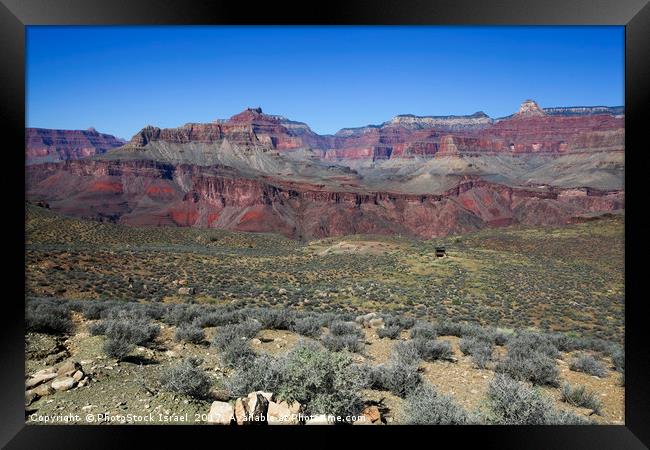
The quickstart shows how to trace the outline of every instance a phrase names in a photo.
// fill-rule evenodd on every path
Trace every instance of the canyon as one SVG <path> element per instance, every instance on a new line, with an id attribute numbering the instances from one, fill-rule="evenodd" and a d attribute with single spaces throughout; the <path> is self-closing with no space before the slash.
<path id="1" fill-rule="evenodd" d="M 620 107 L 557 107 L 545 109 L 527 99 L 512 116 L 494 119 L 481 112 L 465 116 L 425 116 L 401 115 L 379 125 L 343 129 L 333 135 L 318 135 L 307 124 L 264 113 L 260 108 L 249 108 L 227 120 L 187 124 L 177 128 L 144 127 L 127 142 L 95 141 L 95 152 L 43 150 L 43 132 L 26 131 L 26 192 L 28 201 L 47 203 L 51 209 L 68 215 L 135 226 L 173 226 L 219 228 L 239 231 L 276 233 L 303 240 L 352 234 L 399 234 L 430 238 L 513 224 L 536 225 L 560 225 L 624 211 L 624 110 Z M 77 131 L 51 130 L 61 143 L 81 139 Z M 59 156 L 50 160 L 29 160 L 29 156 L 41 154 Z"/>

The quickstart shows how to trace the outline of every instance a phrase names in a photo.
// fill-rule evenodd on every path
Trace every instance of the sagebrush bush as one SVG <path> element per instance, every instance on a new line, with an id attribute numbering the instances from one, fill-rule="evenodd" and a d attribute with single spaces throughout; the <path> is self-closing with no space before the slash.
<path id="1" fill-rule="evenodd" d="M 251 392 L 259 391 L 272 392 L 276 393 L 280 387 L 286 370 L 286 358 L 275 358 L 267 354 L 263 354 L 249 359 L 245 359 L 243 363 L 236 367 L 235 373 L 226 380 L 226 386 L 232 397 L 238 397 L 247 395 Z"/>
<path id="2" fill-rule="evenodd" d="M 418 322 L 411 328 L 410 335 L 411 339 L 426 339 L 431 340 L 436 339 L 438 335 L 436 329 L 432 324 L 425 322 Z"/>
<path id="3" fill-rule="evenodd" d="M 84 317 L 89 320 L 96 320 L 101 318 L 103 313 L 110 305 L 105 302 L 97 301 L 88 301 L 83 303 L 81 310 Z"/>
<path id="4" fill-rule="evenodd" d="M 405 405 L 407 423 L 413 424 L 430 425 L 461 425 L 470 423 L 470 418 L 466 411 L 460 406 L 449 396 L 439 394 L 434 387 L 428 384 L 422 383 L 410 392 L 406 397 L 406 407 Z"/>
<path id="5" fill-rule="evenodd" d="M 368 367 L 369 387 L 380 390 L 387 390 L 401 397 L 404 397 L 414 390 L 421 382 L 421 378 L 419 370 L 420 357 L 418 351 L 412 341 L 407 342 L 398 342 L 394 347 L 390 357 L 386 363 L 373 367 Z"/>
<path id="6" fill-rule="evenodd" d="M 488 387 L 488 401 L 489 413 L 486 420 L 490 423 L 508 425 L 543 425 L 566 424 L 585 424 L 590 422 L 585 419 L 576 415 L 555 409 L 552 399 L 546 397 L 538 390 L 504 375 L 496 374 Z"/>
<path id="7" fill-rule="evenodd" d="M 205 371 L 199 367 L 202 361 L 194 358 L 187 358 L 182 360 L 179 364 L 165 371 L 160 381 L 164 389 L 199 399 L 207 398 L 212 385 L 212 381 Z"/>
<path id="8" fill-rule="evenodd" d="M 539 353 L 554 359 L 559 356 L 559 352 L 557 348 L 549 337 L 539 333 L 524 331 L 515 334 L 509 338 L 507 346 L 509 355 L 527 355 L 531 353 Z"/>
<path id="9" fill-rule="evenodd" d="M 106 338 L 104 346 L 105 353 L 110 356 L 118 359 L 122 359 L 128 355 L 136 345 L 142 345 L 146 344 L 155 338 L 160 333 L 160 327 L 150 322 L 148 318 L 142 317 L 133 317 L 124 312 L 113 318 L 104 320 L 105 326 L 105 334 Z"/>
<path id="10" fill-rule="evenodd" d="M 193 305 L 179 304 L 177 305 L 172 305 L 164 316 L 164 321 L 169 324 L 178 326 L 182 324 L 187 324 L 192 322 L 203 314 L 203 309 L 198 305 Z"/>
<path id="11" fill-rule="evenodd" d="M 217 330 L 213 340 L 213 344 L 220 349 L 224 349 L 234 341 L 244 341 L 253 337 L 260 331 L 261 325 L 258 321 L 250 319 L 237 324 L 232 324 L 226 325 Z"/>
<path id="12" fill-rule="evenodd" d="M 619 372 L 624 373 L 625 367 L 625 354 L 623 348 L 617 347 L 612 353 L 611 357 L 612 357 L 613 368 Z"/>
<path id="13" fill-rule="evenodd" d="M 557 386 L 559 373 L 554 360 L 545 355 L 540 353 L 533 352 L 528 354 L 516 353 L 507 356 L 505 360 L 500 361 L 496 364 L 495 371 L 506 374 L 516 380 L 523 381 L 529 381 L 535 384 L 540 385 L 547 384 L 553 386 Z"/>
<path id="14" fill-rule="evenodd" d="M 245 320 L 245 315 L 237 311 L 211 311 L 206 314 L 201 315 L 194 319 L 194 323 L 201 328 L 221 326 L 231 324 L 236 324 L 244 320 Z"/>
<path id="15" fill-rule="evenodd" d="M 496 330 L 494 336 L 494 343 L 497 345 L 502 346 L 507 344 L 509 338 L 508 334 L 507 334 L 502 331 L 500 331 Z"/>
<path id="16" fill-rule="evenodd" d="M 415 322 L 415 318 L 399 315 L 385 315 L 383 316 L 385 327 L 398 327 L 402 330 L 410 329 L 414 326 Z"/>
<path id="17" fill-rule="evenodd" d="M 420 358 L 426 361 L 434 361 L 440 359 L 450 360 L 453 355 L 451 345 L 448 341 L 422 338 L 417 338 L 412 340 L 413 344 L 414 344 Z"/>
<path id="18" fill-rule="evenodd" d="M 345 350 L 351 352 L 361 352 L 364 347 L 357 334 L 350 334 L 336 335 L 328 334 L 323 336 L 321 340 L 322 344 L 329 350 L 337 352 Z"/>
<path id="19" fill-rule="evenodd" d="M 447 321 L 442 321 L 437 323 L 435 327 L 436 331 L 439 336 L 452 336 L 461 337 L 463 333 L 463 328 L 461 324 Z"/>
<path id="20" fill-rule="evenodd" d="M 569 364 L 569 368 L 574 371 L 586 373 L 592 375 L 599 377 L 604 377 L 607 372 L 603 364 L 590 355 L 585 353 L 581 353 L 573 358 L 572 359 Z"/>
<path id="21" fill-rule="evenodd" d="M 91 336 L 104 335 L 106 331 L 106 323 L 103 321 L 98 321 L 88 325 L 88 331 Z"/>
<path id="22" fill-rule="evenodd" d="M 321 319 L 317 317 L 304 317 L 295 319 L 295 320 L 291 329 L 293 331 L 304 336 L 311 337 L 319 337 L 322 331 L 321 328 Z"/>
<path id="23" fill-rule="evenodd" d="M 354 335 L 361 337 L 362 333 L 360 329 L 354 322 L 350 322 L 339 320 L 333 320 L 329 325 L 329 333 L 334 336 Z"/>
<path id="24" fill-rule="evenodd" d="M 74 327 L 70 318 L 70 310 L 68 306 L 65 302 L 57 302 L 53 300 L 39 300 L 35 299 L 27 301 L 25 312 L 25 322 L 27 331 L 39 332 L 51 334 L 63 334 L 71 332 Z"/>
<path id="25" fill-rule="evenodd" d="M 363 405 L 359 392 L 366 384 L 363 373 L 353 362 L 349 355 L 322 350 L 315 344 L 301 343 L 287 355 L 282 382 L 279 387 L 277 393 L 279 399 L 291 402 L 297 401 L 305 406 L 305 411 L 310 414 L 358 415 Z"/>
<path id="26" fill-rule="evenodd" d="M 459 342 L 459 346 L 462 353 L 466 355 L 470 355 L 475 366 L 479 368 L 486 368 L 492 357 L 493 349 L 491 342 L 471 337 L 467 338 L 462 338 Z"/>
<path id="27" fill-rule="evenodd" d="M 263 329 L 290 330 L 292 326 L 294 318 L 294 314 L 287 309 L 268 309 L 264 308 L 259 310 L 253 315 L 261 324 Z"/>
<path id="28" fill-rule="evenodd" d="M 377 333 L 378 337 L 383 338 L 388 337 L 386 338 L 394 339 L 398 338 L 401 331 L 401 327 L 398 325 L 393 325 L 389 326 L 386 326 L 383 328 L 377 330 Z"/>
<path id="29" fill-rule="evenodd" d="M 175 341 L 184 341 L 194 343 L 198 343 L 202 342 L 205 338 L 205 334 L 204 330 L 195 323 L 190 324 L 182 324 L 176 329 L 175 336 Z"/>
<path id="30" fill-rule="evenodd" d="M 242 340 L 234 340 L 226 346 L 221 349 L 220 357 L 223 363 L 227 366 L 233 368 L 244 366 L 254 359 L 256 355 L 247 342 Z"/>
<path id="31" fill-rule="evenodd" d="M 585 386 L 581 385 L 576 387 L 571 386 L 569 383 L 564 383 L 561 390 L 561 400 L 574 406 L 592 409 L 596 414 L 600 414 L 602 405 L 602 403 L 594 392 L 587 391 Z"/>

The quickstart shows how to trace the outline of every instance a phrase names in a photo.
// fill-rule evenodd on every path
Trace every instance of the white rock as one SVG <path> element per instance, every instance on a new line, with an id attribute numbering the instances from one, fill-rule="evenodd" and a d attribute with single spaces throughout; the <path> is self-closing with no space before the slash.
<path id="1" fill-rule="evenodd" d="M 59 391 L 66 391 L 74 387 L 76 383 L 75 379 L 71 377 L 59 377 L 54 380 L 51 385 L 54 390 Z"/>
<path id="2" fill-rule="evenodd" d="M 45 382 L 53 379 L 57 377 L 57 373 L 43 373 L 39 374 L 36 374 L 32 377 L 26 381 L 25 385 L 26 389 L 30 389 L 39 385 Z"/>
<path id="3" fill-rule="evenodd" d="M 75 381 L 80 382 L 84 375 L 82 371 L 81 370 L 77 370 L 73 375 L 72 377 Z"/>
<path id="4" fill-rule="evenodd" d="M 210 425 L 211 424 L 229 425 L 234 415 L 234 409 L 231 404 L 226 402 L 214 401 L 211 406 L 210 410 L 208 414 L 207 421 Z"/>
<path id="5" fill-rule="evenodd" d="M 286 402 L 277 403 L 273 402 L 269 402 L 267 414 L 267 420 L 270 425 L 291 425 L 298 424 L 298 418 L 296 414 L 292 413 Z"/>

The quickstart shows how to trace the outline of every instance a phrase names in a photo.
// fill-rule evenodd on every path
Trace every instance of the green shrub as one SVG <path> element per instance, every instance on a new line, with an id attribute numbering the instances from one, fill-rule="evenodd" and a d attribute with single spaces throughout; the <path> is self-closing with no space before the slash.
<path id="1" fill-rule="evenodd" d="M 386 326 L 382 328 L 377 331 L 378 337 L 383 338 L 387 337 L 391 339 L 394 339 L 398 338 L 401 331 L 401 327 L 398 325 L 392 325 L 390 326 Z"/>
<path id="2" fill-rule="evenodd" d="M 261 324 L 262 328 L 267 329 L 286 330 L 290 330 L 293 324 L 294 316 L 288 309 L 260 309 L 253 315 Z"/>
<path id="3" fill-rule="evenodd" d="M 419 364 L 421 360 L 418 351 L 412 341 L 407 342 L 398 342 L 394 347 L 390 358 L 386 363 L 373 367 L 368 367 L 369 387 L 380 390 L 387 390 L 401 397 L 405 397 L 417 387 L 421 382 L 421 377 L 419 371 Z"/>
<path id="4" fill-rule="evenodd" d="M 194 343 L 198 343 L 202 342 L 205 338 L 205 333 L 203 329 L 193 322 L 192 324 L 185 324 L 181 325 L 176 329 L 175 336 L 175 341 L 184 341 Z"/>
<path id="5" fill-rule="evenodd" d="M 407 423 L 413 424 L 430 425 L 461 425 L 470 423 L 470 419 L 467 413 L 462 407 L 455 403 L 451 397 L 437 393 L 433 386 L 423 383 L 410 392 L 406 398 L 406 407 L 405 405 Z"/>
<path id="6" fill-rule="evenodd" d="M 592 356 L 588 354 L 582 353 L 573 358 L 570 362 L 569 366 L 570 370 L 586 373 L 592 375 L 599 377 L 603 377 L 607 374 L 605 367 L 597 360 Z"/>
<path id="7" fill-rule="evenodd" d="M 488 387 L 488 402 L 489 412 L 486 419 L 490 423 L 505 425 L 545 425 L 568 424 L 588 424 L 588 420 L 574 414 L 555 409 L 552 399 L 546 397 L 536 389 L 531 388 L 524 383 L 515 380 L 505 375 L 496 374 Z"/>
<path id="8" fill-rule="evenodd" d="M 221 349 L 220 357 L 223 363 L 227 366 L 233 368 L 243 367 L 249 363 L 255 358 L 256 354 L 250 347 L 247 341 L 238 339 L 231 342 Z"/>
<path id="9" fill-rule="evenodd" d="M 295 320 L 291 329 L 295 332 L 304 336 L 313 337 L 319 337 L 322 331 L 321 328 L 321 320 L 317 317 L 304 317 L 295 319 Z"/>
<path id="10" fill-rule="evenodd" d="M 537 385 L 547 384 L 553 386 L 557 386 L 559 373 L 554 360 L 540 353 L 533 352 L 529 354 L 516 353 L 512 355 L 509 354 L 506 359 L 498 362 L 495 368 L 496 372 L 503 373 L 508 375 L 516 380 L 523 381 L 529 381 Z"/>
<path id="11" fill-rule="evenodd" d="M 261 325 L 257 320 L 249 320 L 236 324 L 225 325 L 218 330 L 213 339 L 213 344 L 220 349 L 224 349 L 230 345 L 233 341 L 244 341 L 253 337 L 260 331 Z"/>
<path id="12" fill-rule="evenodd" d="M 439 336 L 452 336 L 461 337 L 463 333 L 463 328 L 461 324 L 447 321 L 442 321 L 437 323 L 435 327 L 436 331 Z"/>
<path id="13" fill-rule="evenodd" d="M 574 406 L 592 409 L 596 414 L 600 414 L 602 405 L 601 401 L 598 398 L 595 393 L 587 391 L 585 386 L 583 385 L 576 387 L 571 386 L 569 383 L 564 383 L 561 390 L 561 400 Z"/>
<path id="14" fill-rule="evenodd" d="M 475 366 L 479 368 L 486 368 L 492 357 L 493 347 L 490 342 L 471 337 L 467 338 L 462 338 L 459 342 L 459 346 L 462 353 L 466 355 L 470 355 Z"/>
<path id="15" fill-rule="evenodd" d="M 305 411 L 310 414 L 359 415 L 363 404 L 359 391 L 365 384 L 363 372 L 354 364 L 349 355 L 320 350 L 316 345 L 302 343 L 289 353 L 286 358 L 285 372 L 280 386 L 277 393 L 279 399 L 291 402 L 297 401 L 305 406 Z"/>
<path id="16" fill-rule="evenodd" d="M 117 359 L 122 359 L 128 355 L 136 345 L 144 345 L 151 341 L 159 334 L 160 330 L 159 326 L 152 324 L 146 317 L 134 317 L 130 316 L 125 312 L 123 312 L 116 317 L 104 320 L 106 340 L 104 346 L 106 354 Z"/>
<path id="17" fill-rule="evenodd" d="M 72 322 L 70 318 L 70 310 L 66 304 L 50 300 L 33 299 L 26 303 L 25 316 L 26 329 L 29 331 L 46 333 L 51 334 L 63 334 L 71 332 L 73 328 Z"/>
<path id="18" fill-rule="evenodd" d="M 324 346 L 329 350 L 337 352 L 345 350 L 352 352 L 360 352 L 363 348 L 362 342 L 359 339 L 358 335 L 354 334 L 338 335 L 326 334 L 321 340 Z"/>
<path id="19" fill-rule="evenodd" d="M 412 340 L 413 344 L 414 344 L 420 358 L 426 361 L 432 361 L 440 359 L 450 360 L 453 355 L 451 344 L 447 341 L 422 338 L 417 338 Z"/>
<path id="20" fill-rule="evenodd" d="M 205 371 L 199 367 L 202 362 L 200 359 L 190 358 L 182 360 L 179 364 L 165 371 L 161 379 L 161 383 L 164 389 L 184 395 L 200 399 L 207 398 L 212 385 L 212 381 Z"/>
<path id="21" fill-rule="evenodd" d="M 245 359 L 232 376 L 227 379 L 226 383 L 226 387 L 233 397 L 245 396 L 252 392 L 258 391 L 273 392 L 277 392 L 283 380 L 283 377 L 286 371 L 286 360 L 283 358 L 275 358 L 267 354 L 263 354 L 249 359 Z"/>
<path id="22" fill-rule="evenodd" d="M 436 329 L 432 324 L 425 322 L 417 322 L 412 328 L 410 334 L 411 339 L 424 339 L 433 340 L 437 338 L 438 336 Z"/>

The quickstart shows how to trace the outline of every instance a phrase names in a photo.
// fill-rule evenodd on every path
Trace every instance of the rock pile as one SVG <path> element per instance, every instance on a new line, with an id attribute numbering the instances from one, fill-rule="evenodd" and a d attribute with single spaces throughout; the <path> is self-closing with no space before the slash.
<path id="1" fill-rule="evenodd" d="M 57 368 L 49 367 L 40 370 L 31 375 L 25 382 L 25 401 L 27 406 L 39 398 L 52 394 L 58 391 L 66 391 L 78 386 L 83 387 L 89 383 L 89 378 L 85 375 L 79 362 L 72 360 L 68 360 Z"/>
<path id="2" fill-rule="evenodd" d="M 231 425 L 330 425 L 337 423 L 336 416 L 321 414 L 311 416 L 304 413 L 301 404 L 297 402 L 289 403 L 285 401 L 279 401 L 272 392 L 255 391 L 244 397 L 237 398 L 233 404 L 225 401 L 213 401 L 207 419 L 208 424 Z M 355 420 L 353 424 L 382 424 L 381 415 L 378 407 L 373 405 L 364 407 L 361 415 Z"/>
<path id="3" fill-rule="evenodd" d="M 222 401 L 214 401 L 211 406 L 208 416 L 208 423 L 212 424 L 231 425 L 267 425 L 299 424 L 301 420 L 301 405 L 296 402 L 290 404 L 285 401 L 277 402 L 273 393 L 260 391 L 256 391 L 248 394 L 247 396 L 238 398 L 233 404 Z"/>

